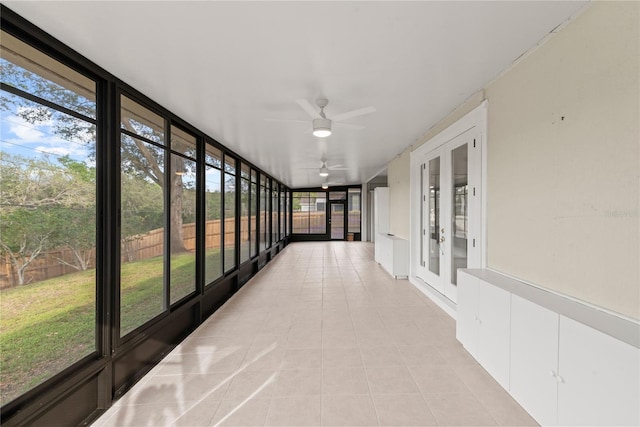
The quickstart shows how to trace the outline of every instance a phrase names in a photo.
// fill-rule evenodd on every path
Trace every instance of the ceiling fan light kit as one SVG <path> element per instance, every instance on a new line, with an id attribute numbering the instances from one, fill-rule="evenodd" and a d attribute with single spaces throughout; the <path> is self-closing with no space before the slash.
<path id="1" fill-rule="evenodd" d="M 319 111 L 320 118 L 315 118 L 312 123 L 313 123 L 313 134 L 314 136 L 323 138 L 331 135 L 331 120 L 326 118 L 326 116 L 324 112 L 324 108 L 328 105 L 328 100 L 324 98 L 320 98 L 316 100 L 316 104 L 320 107 L 320 113 Z"/>
<path id="2" fill-rule="evenodd" d="M 325 163 L 320 169 L 319 171 L 319 175 L 322 177 L 327 177 L 329 174 L 329 170 L 326 165 Z"/>
<path id="3" fill-rule="evenodd" d="M 324 118 L 317 118 L 313 120 L 313 135 L 322 138 L 327 137 L 331 135 L 331 120 Z"/>

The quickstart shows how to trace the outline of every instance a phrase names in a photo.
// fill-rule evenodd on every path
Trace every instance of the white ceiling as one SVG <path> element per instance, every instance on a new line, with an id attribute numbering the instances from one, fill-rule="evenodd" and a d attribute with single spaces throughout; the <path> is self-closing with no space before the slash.
<path id="1" fill-rule="evenodd" d="M 293 188 L 321 185 L 322 179 L 314 168 L 325 155 L 330 164 L 342 164 L 349 170 L 332 172 L 329 180 L 361 184 L 376 175 L 390 161 L 458 105 L 491 80 L 556 27 L 584 6 L 586 1 L 371 2 L 367 1 L 280 2 L 146 1 L 137 2 L 53 1 L 37 2 L 5 1 L 4 4 L 190 123 Z M 328 97 L 327 117 L 366 106 L 375 106 L 377 112 L 344 122 L 365 126 L 365 130 L 335 128 L 332 136 L 326 139 L 312 137 L 309 117 L 294 101 L 303 98 L 313 103 L 320 96 Z M 269 118 L 308 120 L 310 125 L 265 121 Z"/>

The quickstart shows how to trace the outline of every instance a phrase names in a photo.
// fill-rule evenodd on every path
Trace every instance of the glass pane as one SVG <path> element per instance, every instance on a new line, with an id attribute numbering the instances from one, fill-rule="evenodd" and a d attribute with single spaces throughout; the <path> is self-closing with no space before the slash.
<path id="1" fill-rule="evenodd" d="M 329 200 L 345 200 L 347 196 L 347 193 L 344 191 L 332 191 L 330 192 L 329 193 Z"/>
<path id="2" fill-rule="evenodd" d="M 278 237 L 279 219 L 279 214 L 278 210 L 279 206 L 278 195 L 278 184 L 274 183 L 274 188 L 272 192 L 272 200 L 271 204 L 272 208 L 272 213 L 271 217 L 272 217 L 271 227 L 272 231 L 271 238 L 272 243 L 276 243 L 279 239 Z"/>
<path id="3" fill-rule="evenodd" d="M 171 161 L 171 166 L 173 173 L 171 177 L 171 195 L 170 216 L 171 220 L 170 247 L 170 302 L 173 303 L 195 291 L 196 287 L 195 279 L 196 265 L 196 230 L 195 226 L 196 210 L 196 162 L 177 155 L 172 154 Z"/>
<path id="4" fill-rule="evenodd" d="M 241 165 L 241 177 L 247 179 L 249 179 L 250 175 L 250 168 L 247 164 L 243 163 Z"/>
<path id="5" fill-rule="evenodd" d="M 236 172 L 236 160 L 226 155 L 224 157 L 225 162 L 224 163 L 224 168 L 225 172 L 231 174 L 235 174 Z"/>
<path id="6" fill-rule="evenodd" d="M 283 189 L 280 194 L 280 220 L 279 235 L 280 239 L 284 239 L 285 227 L 285 214 L 286 210 L 285 203 L 285 193 Z"/>
<path id="7" fill-rule="evenodd" d="M 95 142 L 96 126 L 90 122 L 79 119 L 42 105 L 4 91 L 0 91 L 0 111 L 2 115 L 2 128 L 0 128 L 0 146 L 3 152 L 18 154 L 27 158 L 61 158 L 66 156 L 74 159 L 81 158 L 95 165 Z"/>
<path id="8" fill-rule="evenodd" d="M 345 211 L 344 204 L 340 203 L 331 203 L 331 239 L 344 239 L 344 209 Z"/>
<path id="9" fill-rule="evenodd" d="M 235 207 L 236 199 L 236 192 L 235 175 L 225 172 L 224 205 L 224 268 L 225 272 L 235 267 L 235 215 L 236 211 Z"/>
<path id="10" fill-rule="evenodd" d="M 265 206 L 266 210 L 265 215 L 265 219 L 266 223 L 265 227 L 265 231 L 266 247 L 268 248 L 272 246 L 271 237 L 271 211 L 272 207 L 271 186 L 271 180 L 266 178 L 266 192 L 265 196 L 266 200 L 265 199 L 266 204 Z"/>
<path id="11" fill-rule="evenodd" d="M 457 269 L 467 267 L 467 255 L 468 209 L 468 146 L 465 144 L 452 151 L 452 180 L 453 184 L 452 199 L 452 243 L 451 248 L 452 270 L 452 284 L 457 285 Z"/>
<path id="12" fill-rule="evenodd" d="M 250 240 L 250 257 L 257 255 L 257 225 L 258 191 L 258 186 L 256 182 L 252 182 L 250 189 L 250 216 L 249 220 Z"/>
<path id="13" fill-rule="evenodd" d="M 241 178 L 240 201 L 241 206 L 240 211 L 240 262 L 243 262 L 249 259 L 250 255 L 250 245 L 249 214 L 249 193 L 250 185 L 249 180 L 245 178 Z"/>
<path id="14" fill-rule="evenodd" d="M 326 193 L 322 192 L 310 192 L 308 201 L 309 219 L 309 232 L 312 234 L 324 234 L 327 232 L 326 227 L 327 218 L 326 217 Z"/>
<path id="15" fill-rule="evenodd" d="M 96 350 L 96 261 L 95 257 L 96 235 L 96 127 L 92 124 L 6 92 L 0 91 L 0 257 L 0 356 L 1 377 L 0 405 L 4 405 Z M 16 58 L 5 58 L 7 35 L 2 33 L 2 80 L 24 79 L 24 90 L 47 99 L 55 99 L 60 86 L 30 73 L 14 76 L 22 68 L 7 65 Z M 64 89 L 70 97 L 83 98 L 72 90 L 74 84 L 67 82 L 69 89 Z M 46 68 L 53 68 L 53 59 L 47 58 Z"/>
<path id="16" fill-rule="evenodd" d="M 291 217 L 290 219 L 291 211 L 291 194 L 287 191 L 286 198 L 286 210 L 287 214 L 286 225 L 286 234 L 288 237 L 291 233 Z"/>
<path id="17" fill-rule="evenodd" d="M 222 276 L 222 259 L 220 255 L 221 243 L 221 225 L 222 211 L 221 194 L 222 190 L 221 177 L 221 171 L 213 167 L 206 167 L 205 172 L 206 209 L 205 240 L 205 284 L 210 284 L 216 279 Z"/>
<path id="18" fill-rule="evenodd" d="M 440 247 L 439 243 L 440 235 L 440 158 L 437 157 L 430 160 L 428 166 L 429 172 L 429 237 L 429 270 L 436 275 L 440 275 Z"/>
<path id="19" fill-rule="evenodd" d="M 96 82 L 88 78 L 3 31 L 0 34 L 0 79 L 4 83 L 81 114 L 93 119 L 96 119 Z"/>
<path id="20" fill-rule="evenodd" d="M 360 233 L 360 219 L 361 219 L 360 215 L 361 191 L 360 189 L 348 189 L 348 233 Z"/>
<path id="21" fill-rule="evenodd" d="M 162 312 L 164 308 L 163 288 L 164 280 L 164 240 L 165 236 L 164 223 L 164 150 L 152 145 L 123 134 L 121 146 L 121 256 L 120 283 L 121 337 Z"/>
<path id="22" fill-rule="evenodd" d="M 205 146 L 205 161 L 208 165 L 220 168 L 222 167 L 222 155 L 220 150 L 212 146 L 211 144 L 207 143 Z"/>
<path id="23" fill-rule="evenodd" d="M 125 96 L 121 96 L 121 128 L 164 146 L 165 143 L 164 130 L 164 119 L 160 116 L 150 111 L 134 101 Z"/>
<path id="24" fill-rule="evenodd" d="M 171 149 L 174 151 L 189 157 L 196 160 L 196 137 L 172 125 L 171 130 Z"/>
<path id="25" fill-rule="evenodd" d="M 260 251 L 264 251 L 267 247 L 267 221 L 268 203 L 267 190 L 265 186 L 261 185 L 260 188 Z M 261 175 L 261 183 L 265 183 Z"/>
<path id="26" fill-rule="evenodd" d="M 309 234 L 309 192 L 293 192 L 293 206 L 292 221 L 293 233 L 298 234 Z"/>

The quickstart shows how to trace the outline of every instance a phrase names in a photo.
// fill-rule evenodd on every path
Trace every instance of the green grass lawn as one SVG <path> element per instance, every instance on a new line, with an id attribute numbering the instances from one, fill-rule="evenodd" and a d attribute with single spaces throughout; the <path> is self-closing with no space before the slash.
<path id="1" fill-rule="evenodd" d="M 3 405 L 95 350 L 95 270 L 87 270 L 31 284 L 0 291 L 0 400 Z M 121 329 L 123 334 L 136 328 L 163 311 L 162 283 L 163 263 L 162 257 L 122 264 L 121 314 Z M 195 290 L 195 259 L 192 252 L 172 256 L 170 285 L 173 302 Z M 221 265 L 219 251 L 208 251 L 206 258 L 206 268 L 213 270 Z"/>

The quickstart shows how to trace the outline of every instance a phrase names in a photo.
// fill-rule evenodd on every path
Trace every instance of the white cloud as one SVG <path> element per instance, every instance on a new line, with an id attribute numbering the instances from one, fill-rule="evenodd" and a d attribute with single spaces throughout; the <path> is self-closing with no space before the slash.
<path id="1" fill-rule="evenodd" d="M 56 156 L 61 156 L 75 154 L 79 153 L 76 150 L 75 152 L 67 148 L 63 147 L 40 146 L 33 149 L 36 151 L 40 152 L 44 154 L 52 154 Z"/>
<path id="2" fill-rule="evenodd" d="M 17 115 L 2 116 L 2 120 L 6 125 L 5 129 L 7 134 L 2 136 L 2 140 L 7 143 L 12 145 L 47 154 L 52 154 L 58 156 L 65 155 L 69 155 L 73 157 L 86 157 L 88 153 L 87 143 L 79 138 L 72 140 L 66 140 L 55 134 L 53 129 L 54 125 L 54 120 L 48 120 L 38 124 L 34 124 L 30 123 L 23 118 Z M 22 107 L 18 111 L 23 113 L 26 109 Z"/>

